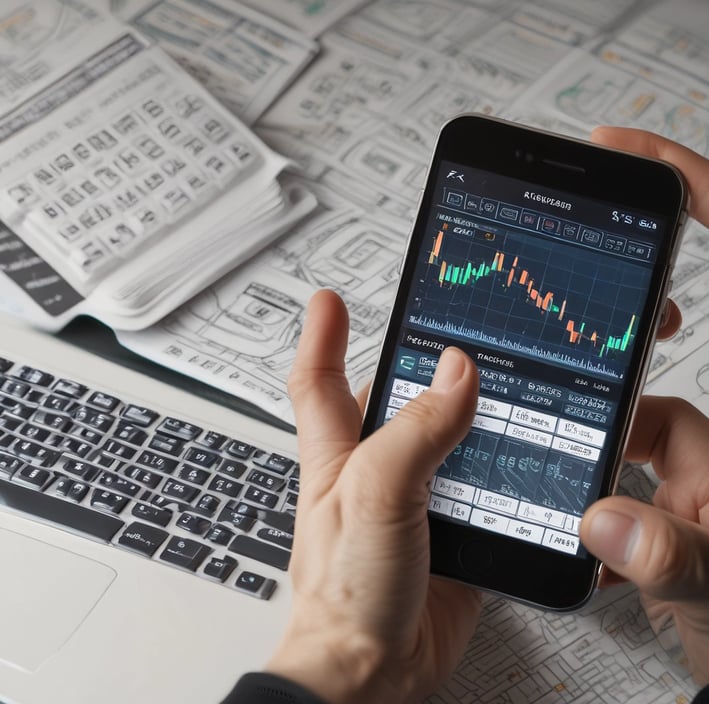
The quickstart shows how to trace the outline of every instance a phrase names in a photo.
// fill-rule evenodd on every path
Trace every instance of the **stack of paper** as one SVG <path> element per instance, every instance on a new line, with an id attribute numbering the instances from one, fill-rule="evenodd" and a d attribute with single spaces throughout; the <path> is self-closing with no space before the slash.
<path id="1" fill-rule="evenodd" d="M 300 186 L 284 186 L 281 176 L 287 164 L 162 49 L 130 26 L 101 14 L 80 1 L 18 0 L 0 16 L 4 30 L 0 47 L 0 239 L 0 297 L 4 308 L 48 329 L 58 329 L 78 313 L 89 313 L 116 329 L 139 329 L 150 325 L 277 237 L 313 208 L 316 200 Z"/>

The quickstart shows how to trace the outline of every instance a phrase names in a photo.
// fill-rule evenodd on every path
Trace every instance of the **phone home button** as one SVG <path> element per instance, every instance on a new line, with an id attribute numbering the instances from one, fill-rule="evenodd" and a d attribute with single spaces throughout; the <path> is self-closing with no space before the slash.
<path id="1" fill-rule="evenodd" d="M 461 545 L 458 552 L 458 561 L 461 568 L 467 573 L 471 575 L 479 575 L 486 574 L 492 566 L 493 562 L 493 557 L 490 548 L 481 541 L 477 541 L 473 540 Z"/>

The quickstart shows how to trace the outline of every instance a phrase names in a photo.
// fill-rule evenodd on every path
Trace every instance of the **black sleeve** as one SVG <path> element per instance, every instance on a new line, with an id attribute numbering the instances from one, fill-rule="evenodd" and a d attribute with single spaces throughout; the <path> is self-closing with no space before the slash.
<path id="1" fill-rule="evenodd" d="M 223 700 L 222 704 L 327 704 L 325 701 L 314 695 L 299 685 L 291 681 L 269 673 L 248 673 L 239 680 L 230 694 Z M 691 704 L 709 704 L 709 684 L 699 692 L 693 700 Z"/>
<path id="2" fill-rule="evenodd" d="M 694 699 L 692 700 L 692 704 L 709 704 L 709 684 L 700 691 L 698 693 Z"/>
<path id="3" fill-rule="evenodd" d="M 314 695 L 301 686 L 289 680 L 270 673 L 260 672 L 255 672 L 243 675 L 229 695 L 223 700 L 222 704 L 327 704 L 324 700 Z"/>

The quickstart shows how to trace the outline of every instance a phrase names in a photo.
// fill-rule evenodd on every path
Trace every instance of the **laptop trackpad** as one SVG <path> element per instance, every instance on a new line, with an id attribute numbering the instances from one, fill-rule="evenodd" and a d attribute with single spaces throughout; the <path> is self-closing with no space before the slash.
<path id="1" fill-rule="evenodd" d="M 8 530 L 0 529 L 0 661 L 27 671 L 34 671 L 49 657 L 55 653 L 68 641 L 100 599 L 116 576 L 116 572 L 108 566 L 60 548 Z"/>

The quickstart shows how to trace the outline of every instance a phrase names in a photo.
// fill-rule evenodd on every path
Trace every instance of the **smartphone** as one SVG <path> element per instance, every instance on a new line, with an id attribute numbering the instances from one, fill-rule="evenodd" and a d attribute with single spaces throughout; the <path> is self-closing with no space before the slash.
<path id="1" fill-rule="evenodd" d="M 669 164 L 473 113 L 451 119 L 440 132 L 421 196 L 364 418 L 363 437 L 373 433 L 428 387 L 442 349 L 452 345 L 464 350 L 476 363 L 480 373 L 480 394 L 472 428 L 437 471 L 432 483 L 429 510 L 432 572 L 545 609 L 564 611 L 576 610 L 591 598 L 601 566 L 579 541 L 579 524 L 589 504 L 614 491 L 631 422 L 671 283 L 671 273 L 686 212 L 687 190 L 679 171 Z"/>

